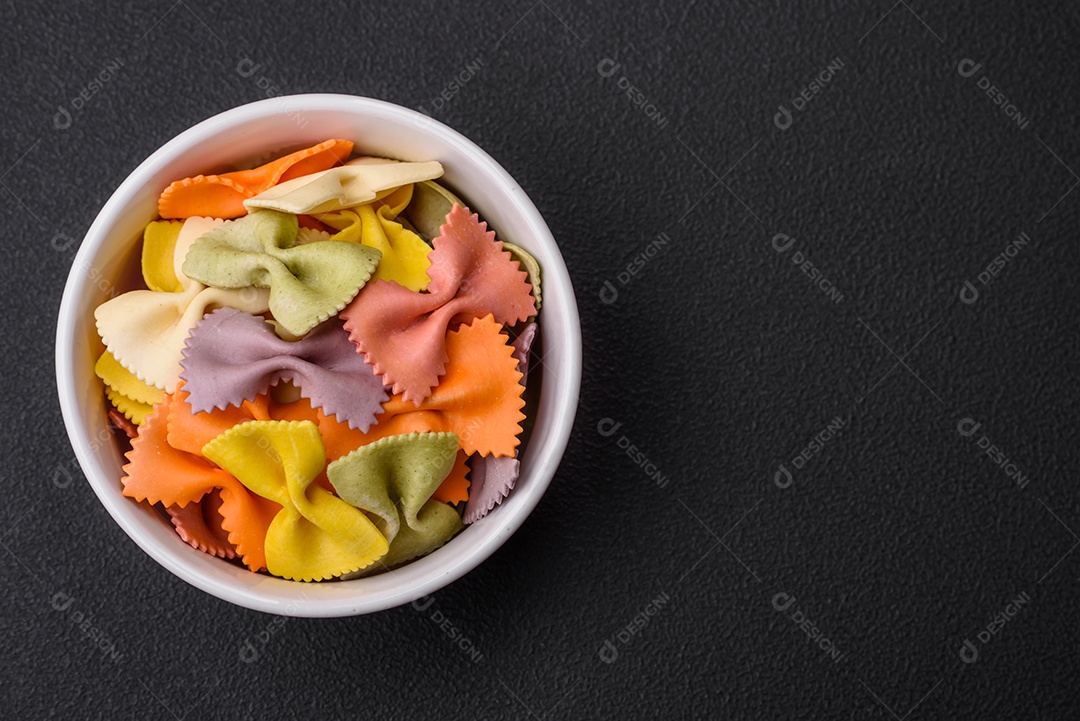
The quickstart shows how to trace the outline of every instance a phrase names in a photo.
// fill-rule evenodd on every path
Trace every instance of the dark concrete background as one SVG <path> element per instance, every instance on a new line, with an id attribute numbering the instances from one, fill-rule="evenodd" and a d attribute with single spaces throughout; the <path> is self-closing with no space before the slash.
<path id="1" fill-rule="evenodd" d="M 3 505 L 1 509 L 0 715 L 11 718 L 524 718 L 667 717 L 912 719 L 1078 717 L 1077 587 L 1080 502 L 1076 494 L 1078 197 L 1078 10 L 1074 4 L 896 2 L 603 4 L 563 2 L 288 4 L 181 2 L 3 4 L 0 33 L 5 332 Z M 52 355 L 56 311 L 76 247 L 50 242 L 60 233 L 79 239 L 121 179 L 161 143 L 207 116 L 266 95 L 330 90 L 380 98 L 427 111 L 485 147 L 529 192 L 559 239 L 578 292 L 586 355 L 579 420 L 559 474 L 533 517 L 492 559 L 436 596 L 432 606 L 340 620 L 281 620 L 228 605 L 187 586 L 143 554 L 110 519 L 76 470 L 72 484 L 55 484 L 56 468 L 73 464 L 56 399 Z M 1009 246 L 1015 253 L 987 285 L 977 278 Z M 840 427 L 806 463 L 796 459 L 831 424 Z M 984 437 L 1011 460 L 1004 467 L 978 447 Z M 236 71 L 243 56 L 263 66 L 254 76 Z M 810 279 L 811 267 L 837 289 L 833 297 Z M 965 280 L 980 292 L 973 304 L 960 299 Z M 793 115 L 786 130 L 773 121 L 782 105 Z M 246 642 L 258 645 L 254 663 L 240 660 Z M 69 609 L 53 609 L 56 592 L 74 599 Z M 71 125 L 57 128 L 58 109 L 67 107 Z M 480 657 L 464 652 L 453 636 L 465 637 Z M 979 85 L 1000 87 L 1000 106 Z"/>

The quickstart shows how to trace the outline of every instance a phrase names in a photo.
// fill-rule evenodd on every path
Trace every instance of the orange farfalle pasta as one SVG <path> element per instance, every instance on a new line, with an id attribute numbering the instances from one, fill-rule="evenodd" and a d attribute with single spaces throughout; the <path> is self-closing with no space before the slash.
<path id="1" fill-rule="evenodd" d="M 318 421 L 319 415 L 312 407 L 310 401 L 302 398 L 290 403 L 279 403 L 273 400 L 268 393 L 259 394 L 253 401 L 243 401 L 241 405 L 195 413 L 188 401 L 188 396 L 182 380 L 178 386 L 168 418 L 168 441 L 173 447 L 199 456 L 205 444 L 236 425 L 254 420 Z"/>
<path id="2" fill-rule="evenodd" d="M 188 401 L 188 395 L 181 380 L 169 417 L 168 443 L 173 447 L 200 456 L 204 445 L 236 425 L 254 420 L 312 421 L 319 424 L 321 416 L 311 405 L 310 400 L 302 398 L 290 403 L 277 403 L 266 393 L 259 394 L 253 401 L 244 401 L 241 406 L 231 406 L 225 409 L 213 409 L 209 412 L 195 413 Z M 324 471 L 316 479 L 317 484 L 328 490 L 332 489 Z"/>
<path id="3" fill-rule="evenodd" d="M 252 169 L 232 172 L 220 175 L 201 175 L 173 182 L 161 195 L 157 204 L 161 218 L 186 218 L 194 216 L 206 216 L 225 219 L 241 217 L 247 214 L 243 201 L 261 193 L 280 183 L 327 169 L 344 162 L 352 152 L 353 141 L 331 139 Z"/>
<path id="4" fill-rule="evenodd" d="M 248 567 L 256 571 L 266 567 L 264 541 L 267 528 L 279 509 L 277 504 L 253 494 L 234 477 L 213 465 L 200 455 L 176 448 L 168 442 L 168 426 L 172 410 L 180 402 L 173 395 L 166 395 L 147 418 L 127 455 L 128 464 L 124 466 L 123 494 L 136 500 L 182 508 L 201 499 L 216 488 L 220 490 L 222 525 L 228 535 L 228 539 Z M 189 409 L 184 403 L 178 418 Z"/>
<path id="5" fill-rule="evenodd" d="M 252 401 L 245 401 L 239 406 L 230 406 L 225 409 L 214 409 L 210 412 L 195 413 L 187 401 L 189 395 L 184 389 L 184 382 L 180 381 L 169 412 L 168 425 L 168 443 L 173 447 L 191 454 L 200 455 L 206 443 L 236 425 L 253 420 L 270 420 L 270 400 L 267 393 L 260 394 Z"/>
<path id="6" fill-rule="evenodd" d="M 129 463 L 124 466 L 123 495 L 152 504 L 161 503 L 166 506 L 184 506 L 199 499 L 213 488 L 228 485 L 230 479 L 199 456 L 174 449 L 167 441 L 167 422 L 173 396 L 167 395 L 154 408 L 140 429 L 127 456 Z"/>
<path id="7" fill-rule="evenodd" d="M 459 450 L 453 467 L 449 474 L 435 491 L 431 498 L 445 503 L 454 504 L 468 500 L 470 484 L 468 476 L 470 470 L 466 462 L 468 457 L 463 451 Z"/>
<path id="8" fill-rule="evenodd" d="M 419 432 L 451 432 L 458 435 L 461 449 L 468 454 L 477 453 L 483 456 L 512 456 L 519 442 L 520 421 L 524 420 L 521 378 L 512 348 L 498 323 L 488 315 L 447 334 L 445 344 L 448 358 L 445 373 L 437 388 L 417 407 L 397 394 L 387 402 L 375 425 L 366 434 L 319 412 L 319 424 L 329 460 L 334 460 L 361 446 L 389 436 Z"/>
<path id="9" fill-rule="evenodd" d="M 381 280 L 367 284 L 341 314 L 351 338 L 384 382 L 416 406 L 430 394 L 445 371 L 447 351 L 444 347 L 447 330 L 453 323 L 491 314 L 496 322 L 510 324 L 525 320 L 536 314 L 535 303 L 525 272 L 475 214 L 456 204 L 446 218 L 429 258 L 427 293 L 413 292 L 395 283 Z"/>

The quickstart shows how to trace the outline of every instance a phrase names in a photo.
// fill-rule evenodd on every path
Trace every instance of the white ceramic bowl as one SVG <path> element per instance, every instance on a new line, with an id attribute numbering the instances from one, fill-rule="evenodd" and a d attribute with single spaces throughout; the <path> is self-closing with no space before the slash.
<path id="1" fill-rule="evenodd" d="M 314 94 L 270 99 L 235 108 L 204 121 L 171 140 L 135 169 L 105 204 L 86 235 L 70 272 L 59 314 L 56 348 L 57 383 L 64 421 L 82 470 L 105 508 L 133 540 L 162 566 L 196 587 L 239 606 L 282 615 L 316 617 L 356 615 L 399 606 L 440 589 L 470 571 L 502 545 L 533 510 L 552 479 L 568 440 L 576 409 L 581 373 L 580 322 L 570 278 L 556 243 L 536 207 L 510 175 L 482 149 L 458 133 L 420 113 L 384 102 L 353 96 Z M 310 145 L 329 138 L 352 139 L 359 152 L 411 161 L 438 160 L 445 166 L 445 180 L 462 194 L 500 238 L 524 247 L 539 260 L 543 275 L 543 305 L 540 316 L 544 358 L 532 371 L 544 377 L 533 431 L 521 460 L 521 478 L 505 502 L 433 554 L 385 574 L 345 582 L 301 583 L 250 572 L 187 546 L 157 511 L 120 495 L 123 457 L 111 440 L 101 385 L 92 369 L 101 348 L 92 312 L 106 297 L 112 281 L 129 267 L 144 225 L 155 217 L 157 196 L 170 182 L 276 151 Z"/>

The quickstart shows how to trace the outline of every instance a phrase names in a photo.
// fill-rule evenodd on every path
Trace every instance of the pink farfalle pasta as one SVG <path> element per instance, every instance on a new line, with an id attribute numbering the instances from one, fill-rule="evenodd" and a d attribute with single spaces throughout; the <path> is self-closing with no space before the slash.
<path id="1" fill-rule="evenodd" d="M 138 427 L 133 423 L 121 412 L 117 408 L 113 408 L 108 411 L 108 416 L 116 428 L 122 431 L 130 439 L 137 437 Z"/>
<path id="2" fill-rule="evenodd" d="M 204 495 L 202 499 L 190 502 L 185 506 L 171 506 L 166 509 L 171 521 L 179 536 L 189 545 L 208 554 L 224 558 L 233 558 L 237 555 L 235 547 L 228 539 L 228 533 L 223 529 L 220 509 L 222 502 L 219 493 L 216 489 Z"/>
<path id="3" fill-rule="evenodd" d="M 428 272 L 430 280 L 427 293 L 415 293 L 387 280 L 369 283 L 341 313 L 353 341 L 394 392 L 417 405 L 430 394 L 445 370 L 445 336 L 452 323 L 491 314 L 497 323 L 512 324 L 526 320 L 537 312 L 527 277 L 483 222 L 456 204 L 447 216 L 439 237 L 434 240 Z"/>
<path id="4" fill-rule="evenodd" d="M 183 353 L 181 378 L 185 381 L 188 402 L 195 412 L 238 406 L 245 400 L 250 401 L 280 381 L 289 381 L 298 386 L 301 397 L 311 400 L 312 405 L 364 432 L 371 426 L 389 395 L 382 381 L 355 350 L 339 319 L 333 318 L 313 330 L 301 340 L 290 342 L 279 339 L 270 324 L 262 318 L 231 308 L 222 308 L 206 315 L 191 332 Z"/>

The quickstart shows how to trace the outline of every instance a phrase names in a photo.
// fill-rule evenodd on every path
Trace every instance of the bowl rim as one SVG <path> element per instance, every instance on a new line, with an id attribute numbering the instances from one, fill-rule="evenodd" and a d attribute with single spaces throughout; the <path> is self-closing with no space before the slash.
<path id="1" fill-rule="evenodd" d="M 164 143 L 126 176 L 102 207 L 84 235 L 69 272 L 58 314 L 55 348 L 56 379 L 61 410 L 68 437 L 86 479 L 112 518 L 143 551 L 173 574 L 205 592 L 245 608 L 274 614 L 304 617 L 336 617 L 363 614 L 400 606 L 432 593 L 463 576 L 493 554 L 523 523 L 546 491 L 563 456 L 575 419 L 580 388 L 582 359 L 580 323 L 574 290 L 560 249 L 539 211 L 512 176 L 484 150 L 465 136 L 433 118 L 406 107 L 373 98 L 341 94 L 316 93 L 274 97 L 234 107 L 199 122 Z M 544 267 L 545 299 L 559 295 L 568 322 L 561 343 L 567 362 L 559 377 L 550 411 L 552 427 L 543 454 L 533 468 L 529 488 L 511 495 L 491 519 L 498 526 L 476 545 L 412 585 L 380 592 L 365 592 L 349 597 L 312 598 L 288 606 L 251 588 L 241 588 L 202 574 L 182 556 L 182 547 L 162 543 L 140 530 L 135 515 L 143 504 L 136 504 L 115 490 L 118 479 L 110 477 L 94 456 L 92 436 L 75 410 L 80 406 L 73 373 L 68 370 L 84 310 L 75 305 L 92 279 L 83 271 L 106 241 L 106 233 L 148 179 L 189 147 L 243 123 L 280 113 L 284 104 L 305 111 L 356 112 L 385 117 L 434 136 L 470 155 L 490 182 L 501 183 L 541 245 L 548 245 L 555 251 Z"/>

